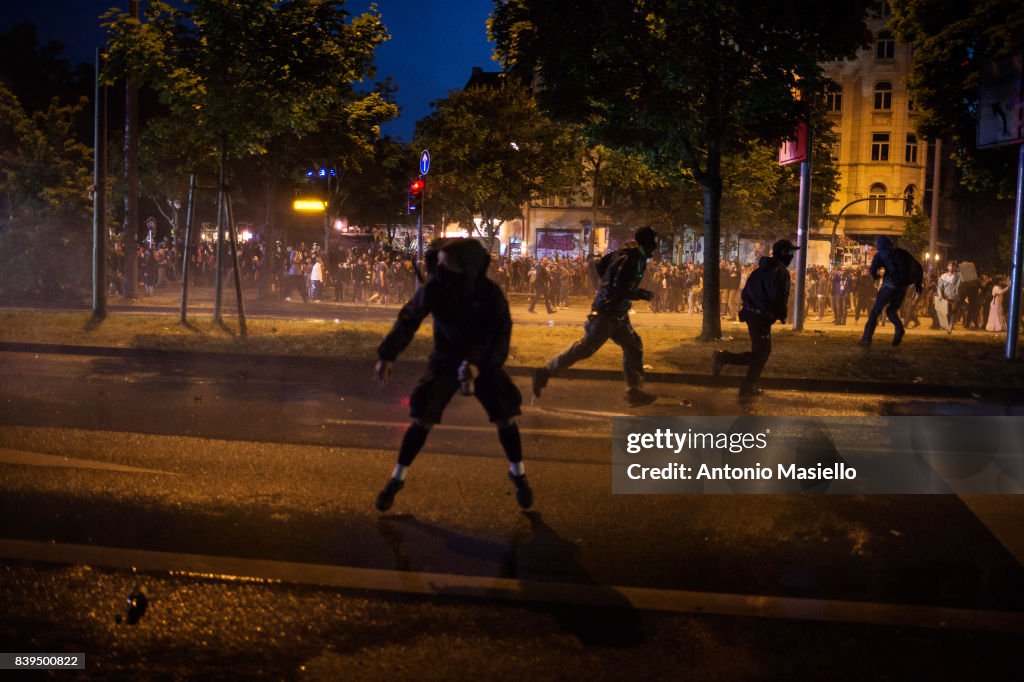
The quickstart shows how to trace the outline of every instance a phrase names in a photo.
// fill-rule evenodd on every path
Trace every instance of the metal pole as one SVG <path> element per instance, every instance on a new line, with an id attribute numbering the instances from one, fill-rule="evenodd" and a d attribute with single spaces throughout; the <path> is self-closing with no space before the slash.
<path id="1" fill-rule="evenodd" d="M 225 185 L 226 145 L 226 136 L 222 136 L 221 145 L 217 208 L 217 233 L 215 257 L 215 290 L 214 323 L 222 323 L 222 295 L 223 291 L 222 254 L 224 245 Z"/>
<path id="2" fill-rule="evenodd" d="M 194 224 L 195 206 L 197 191 L 196 173 L 191 173 L 189 181 L 189 188 L 187 200 L 185 222 L 185 233 L 183 251 L 183 261 L 181 270 L 182 284 L 180 316 L 180 322 L 184 325 L 187 321 L 186 316 L 190 268 L 192 237 Z"/>
<path id="3" fill-rule="evenodd" d="M 426 185 L 424 185 L 420 198 L 419 209 L 417 213 L 417 256 L 416 269 L 418 269 L 423 260 L 424 249 L 423 246 L 423 215 L 425 211 Z M 423 285 L 417 278 L 417 288 Z"/>
<path id="4" fill-rule="evenodd" d="M 805 158 L 800 167 L 801 174 L 799 196 L 797 242 L 798 249 L 796 257 L 797 261 L 795 284 L 794 309 L 791 315 L 793 331 L 799 331 L 803 330 L 804 320 L 805 283 L 806 277 L 808 237 L 810 208 L 813 132 L 812 126 L 808 122 L 807 126 Z"/>
<path id="5" fill-rule="evenodd" d="M 326 282 L 326 274 L 328 269 L 329 253 L 330 223 L 329 225 L 330 214 L 331 194 L 331 169 L 328 168 L 326 182 L 327 188 L 324 206 L 324 228 L 323 263 L 323 272 L 321 276 L 325 278 Z"/>
<path id="6" fill-rule="evenodd" d="M 232 202 L 229 188 L 224 186 L 224 202 L 225 217 L 229 233 L 233 256 L 234 281 L 236 293 L 236 301 L 240 332 L 241 337 L 246 338 L 247 330 L 242 291 L 237 238 L 236 233 Z"/>
<path id="7" fill-rule="evenodd" d="M 941 139 L 936 139 L 933 164 L 932 202 L 931 207 L 929 238 L 929 246 L 928 250 L 929 260 L 927 271 L 932 274 L 936 262 L 938 221 L 939 211 L 940 177 L 941 169 Z"/>
<path id="8" fill-rule="evenodd" d="M 1007 338 L 1005 356 L 1009 361 L 1017 358 L 1021 308 L 1022 265 L 1024 267 L 1024 234 L 1022 234 L 1022 194 L 1024 194 L 1024 142 L 1019 146 L 1018 161 L 1018 172 L 1015 203 L 1014 232 L 1010 300 Z"/>
<path id="9" fill-rule="evenodd" d="M 107 282 L 106 259 L 107 230 L 106 219 L 107 114 L 106 109 L 106 89 L 101 82 L 104 57 L 102 50 L 96 49 L 96 68 L 94 94 L 94 174 L 93 225 L 93 317 L 102 320 L 107 314 Z"/>
<path id="10" fill-rule="evenodd" d="M 423 215 L 425 211 L 426 185 L 424 186 L 421 194 L 419 210 L 417 213 L 417 236 L 418 240 L 417 247 L 417 266 L 423 259 L 423 255 L 424 251 L 423 246 Z"/>
<path id="11" fill-rule="evenodd" d="M 138 87 L 134 78 L 130 75 L 126 80 L 124 139 L 125 186 L 124 271 L 124 283 L 123 294 L 125 299 L 134 299 L 136 295 L 139 273 L 138 242 L 137 238 L 138 222 L 139 171 L 138 152 L 139 138 Z M 138 22 L 140 16 L 140 0 L 128 0 L 128 14 Z"/>

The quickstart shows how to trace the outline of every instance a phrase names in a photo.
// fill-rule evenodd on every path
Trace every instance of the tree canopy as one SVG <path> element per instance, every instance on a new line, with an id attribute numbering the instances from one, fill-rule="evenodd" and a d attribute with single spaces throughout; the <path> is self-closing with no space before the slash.
<path id="1" fill-rule="evenodd" d="M 147 3 L 145 21 L 138 21 L 116 8 L 105 15 L 111 43 L 107 79 L 129 75 L 155 89 L 173 117 L 209 148 L 218 148 L 223 140 L 239 157 L 262 153 L 271 138 L 286 132 L 301 136 L 315 131 L 324 119 L 338 116 L 339 108 L 354 116 L 363 99 L 377 97 L 373 93 L 360 97 L 352 84 L 373 76 L 373 51 L 389 37 L 375 9 L 351 19 L 340 3 L 328 0 L 254 0 L 242 3 L 213 0 L 192 0 L 182 9 L 158 0 Z"/>
<path id="2" fill-rule="evenodd" d="M 687 168 L 704 192 L 705 288 L 703 339 L 720 338 L 717 266 L 722 196 L 722 161 L 724 154 L 741 152 L 757 140 L 775 145 L 791 134 L 799 121 L 808 119 L 817 93 L 825 87 L 819 62 L 853 56 L 871 38 L 865 23 L 868 0 L 824 4 L 810 0 L 656 0 L 640 3 L 623 0 L 596 0 L 587 4 L 569 0 L 496 0 L 489 29 L 506 70 L 538 83 L 540 103 L 555 116 L 585 125 L 594 141 L 635 150 L 665 169 Z M 800 100 L 792 95 L 798 87 L 809 94 Z"/>
<path id="3" fill-rule="evenodd" d="M 970 189 L 997 189 L 1012 196 L 1016 155 L 1011 148 L 979 151 L 976 147 L 977 112 L 981 69 L 990 62 L 1024 51 L 1024 6 L 1018 0 L 975 0 L 971 2 L 957 2 L 953 0 L 893 0 L 892 26 L 898 39 L 913 44 L 912 67 L 906 82 L 919 114 L 918 129 L 923 136 L 933 139 L 942 138 L 953 142 L 952 152 L 963 172 L 962 182 Z"/>
<path id="4" fill-rule="evenodd" d="M 432 163 L 428 184 L 427 210 L 431 216 L 442 216 L 471 232 L 475 229 L 474 216 L 480 216 L 482 233 L 492 240 L 501 222 L 522 217 L 522 208 L 528 200 L 569 192 L 578 182 L 583 145 L 577 131 L 569 126 L 556 124 L 540 111 L 529 91 L 518 83 L 505 82 L 495 87 L 475 87 L 453 92 L 433 105 L 436 111 L 417 123 L 414 147 L 430 149 Z"/>

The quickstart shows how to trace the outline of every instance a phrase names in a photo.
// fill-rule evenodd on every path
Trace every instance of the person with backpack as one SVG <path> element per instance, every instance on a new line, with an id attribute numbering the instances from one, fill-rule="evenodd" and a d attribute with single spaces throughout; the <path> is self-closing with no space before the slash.
<path id="1" fill-rule="evenodd" d="M 909 286 L 913 285 L 918 296 L 923 291 L 923 270 L 920 263 L 905 249 L 897 248 L 888 236 L 879 236 L 876 240 L 876 252 L 869 269 L 870 276 L 876 280 L 880 278 L 879 270 L 885 270 L 881 286 L 877 292 L 874 304 L 867 318 L 860 344 L 865 347 L 870 346 L 879 318 L 883 311 L 894 327 L 893 346 L 899 346 L 905 333 L 905 328 L 899 316 L 900 309 Z"/>
<path id="2" fill-rule="evenodd" d="M 464 395 L 475 395 L 496 427 L 499 440 L 509 463 L 508 476 L 515 489 L 515 498 L 520 508 L 527 509 L 533 505 L 533 493 L 525 474 L 520 433 L 515 419 L 521 412 L 522 395 L 503 368 L 509 354 L 512 323 L 507 299 L 497 284 L 486 276 L 491 257 L 479 241 L 466 238 L 436 239 L 424 254 L 428 277 L 401 310 L 393 327 L 379 346 L 374 374 L 381 387 L 389 381 L 395 359 L 409 345 L 427 314 L 433 317 L 434 347 L 429 357 L 427 370 L 409 397 L 411 423 L 404 435 L 392 475 L 376 498 L 376 510 L 384 512 L 390 509 L 398 492 L 404 487 L 407 471 L 424 444 L 433 425 L 440 423 L 444 409 L 458 390 Z"/>
<path id="3" fill-rule="evenodd" d="M 658 397 L 643 390 L 643 345 L 640 337 L 633 328 L 628 317 L 633 300 L 652 301 L 653 292 L 638 287 L 645 273 L 648 258 L 655 252 L 658 242 L 657 234 L 648 226 L 635 231 L 635 240 L 606 255 L 598 262 L 596 269 L 600 282 L 585 325 L 583 338 L 558 355 L 550 359 L 547 365 L 534 370 L 532 382 L 533 395 L 538 398 L 550 379 L 580 361 L 593 355 L 610 339 L 622 348 L 624 373 L 627 386 L 626 399 L 630 406 L 637 407 L 653 403 Z"/>
<path id="4" fill-rule="evenodd" d="M 742 306 L 739 312 L 739 319 L 746 323 L 751 340 L 751 352 L 736 353 L 715 350 L 712 355 L 712 373 L 717 377 L 726 365 L 743 365 L 749 367 L 738 394 L 742 400 L 761 394 L 756 384 L 771 353 L 771 328 L 775 321 L 786 322 L 790 293 L 790 275 L 788 269 L 797 248 L 789 240 L 779 240 L 772 246 L 772 257 L 761 257 L 757 268 L 748 277 L 741 295 Z"/>

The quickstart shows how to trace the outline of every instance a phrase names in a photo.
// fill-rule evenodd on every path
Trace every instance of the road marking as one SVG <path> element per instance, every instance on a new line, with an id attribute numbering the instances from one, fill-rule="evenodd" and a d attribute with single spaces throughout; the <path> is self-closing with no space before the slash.
<path id="1" fill-rule="evenodd" d="M 625 417 L 632 416 L 627 413 L 584 410 L 580 409 L 545 407 L 533 406 L 531 401 L 531 405 L 524 405 L 524 413 L 553 414 L 562 414 L 604 421 L 610 418 Z"/>
<path id="2" fill-rule="evenodd" d="M 521 428 L 520 433 L 524 435 L 547 436 L 553 437 L 587 439 L 610 438 L 610 431 L 600 431 L 593 430 L 581 433 L 554 429 Z M 343 426 L 363 426 L 396 428 L 405 429 L 409 427 L 409 422 L 348 419 L 325 419 L 324 424 Z M 438 424 L 431 430 L 450 431 L 460 431 L 492 433 L 497 429 L 493 426 L 460 425 L 446 424 Z"/>
<path id="3" fill-rule="evenodd" d="M 26 465 L 33 466 L 101 470 L 131 473 L 173 475 L 181 475 L 174 472 L 163 471 L 108 463 L 91 460 L 80 459 L 29 451 L 0 448 L 0 464 Z"/>
<path id="4" fill-rule="evenodd" d="M 460 597 L 517 602 L 557 603 L 584 606 L 617 607 L 666 612 L 867 624 L 891 627 L 910 627 L 1024 633 L 1024 612 L 977 610 L 915 605 L 815 599 L 582 584 L 526 581 L 493 577 L 411 572 L 143 550 L 5 539 L 0 540 L 0 557 L 11 560 L 96 566 L 202 579 L 306 585 L 431 596 Z"/>

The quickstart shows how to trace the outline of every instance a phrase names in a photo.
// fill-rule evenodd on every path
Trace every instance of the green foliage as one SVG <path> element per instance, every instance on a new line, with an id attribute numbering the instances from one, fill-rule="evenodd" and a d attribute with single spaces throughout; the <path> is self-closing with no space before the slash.
<path id="1" fill-rule="evenodd" d="M 301 137 L 315 131 L 322 120 L 341 115 L 360 117 L 364 98 L 355 97 L 352 83 L 373 76 L 373 50 L 389 37 L 375 9 L 346 21 L 348 15 L 337 2 L 326 0 L 254 0 L 242 3 L 219 0 L 191 0 L 183 10 L 156 0 L 146 4 L 146 20 L 141 22 L 114 8 L 104 16 L 110 35 L 110 58 L 105 75 L 109 80 L 129 75 L 155 89 L 181 132 L 187 131 L 196 146 L 211 150 L 226 140 L 227 148 L 240 157 L 263 153 L 273 137 L 286 133 Z"/>
<path id="2" fill-rule="evenodd" d="M 919 206 L 915 207 L 913 215 L 906 220 L 904 232 L 899 239 L 899 246 L 905 249 L 920 260 L 924 262 L 924 255 L 927 251 L 929 245 L 930 227 L 930 219 L 924 215 Z"/>
<path id="3" fill-rule="evenodd" d="M 483 234 L 492 239 L 501 222 L 522 217 L 522 206 L 528 201 L 570 192 L 579 182 L 580 160 L 584 150 L 581 139 L 574 128 L 557 124 L 541 113 L 529 91 L 517 84 L 506 82 L 495 88 L 478 87 L 452 92 L 445 98 L 433 104 L 435 111 L 417 124 L 414 148 L 429 148 L 433 160 L 428 182 L 427 206 L 431 216 L 440 215 L 470 231 L 475 229 L 474 216 L 481 216 Z"/>
<path id="4" fill-rule="evenodd" d="M 90 164 L 91 150 L 74 138 L 74 122 L 85 102 L 75 106 L 62 106 L 55 97 L 48 108 L 30 115 L 25 112 L 12 92 L 0 83 L 0 236 L 0 296 L 21 300 L 27 295 L 43 295 L 52 300 L 61 300 L 78 295 L 87 288 L 90 262 L 88 257 L 90 216 L 88 188 L 91 181 Z"/>
<path id="5" fill-rule="evenodd" d="M 774 146 L 792 134 L 799 121 L 809 119 L 818 93 L 825 89 L 820 62 L 851 56 L 871 38 L 865 23 L 868 0 L 824 4 L 810 0 L 656 0 L 640 3 L 623 0 L 597 0 L 585 4 L 572 0 L 496 0 L 489 29 L 505 69 L 541 85 L 538 96 L 544 107 L 556 116 L 585 126 L 593 141 L 641 153 L 653 165 L 674 173 L 684 170 L 701 186 L 704 196 L 705 280 L 704 339 L 720 337 L 718 299 L 710 293 L 718 288 L 717 258 L 720 238 L 724 155 L 743 153 L 760 143 Z M 792 95 L 798 87 L 809 95 L 799 100 Z"/>
<path id="6" fill-rule="evenodd" d="M 919 113 L 918 130 L 929 139 L 941 138 L 952 141 L 952 153 L 961 171 L 963 185 L 971 190 L 994 189 L 1005 195 L 1012 195 L 1016 161 L 1015 147 L 979 151 L 976 147 L 977 110 L 981 70 L 988 62 L 1024 51 L 1024 6 L 1017 0 L 976 0 L 972 2 L 957 2 L 953 0 L 894 0 L 892 26 L 898 39 L 913 44 L 913 55 L 907 85 Z"/>

